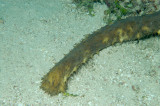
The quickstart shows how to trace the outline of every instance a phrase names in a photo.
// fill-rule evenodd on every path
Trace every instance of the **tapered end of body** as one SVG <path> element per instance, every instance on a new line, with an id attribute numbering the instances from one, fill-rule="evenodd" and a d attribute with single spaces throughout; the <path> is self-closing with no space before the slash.
<path id="1" fill-rule="evenodd" d="M 61 71 L 55 70 L 57 69 L 53 69 L 43 77 L 42 80 L 40 88 L 50 95 L 53 96 L 53 95 L 57 95 L 58 93 L 65 92 L 66 88 L 66 84 L 64 78 L 65 77 L 63 72 Z"/>

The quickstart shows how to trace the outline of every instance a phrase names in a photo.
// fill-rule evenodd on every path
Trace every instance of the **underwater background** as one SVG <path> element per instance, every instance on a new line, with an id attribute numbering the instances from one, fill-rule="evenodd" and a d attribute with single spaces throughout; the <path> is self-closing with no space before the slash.
<path id="1" fill-rule="evenodd" d="M 116 44 L 115 46 L 111 46 L 103 50 L 98 54 L 97 54 L 78 70 L 78 72 L 71 77 L 68 84 L 68 93 L 77 95 L 79 96 L 68 96 L 61 94 L 51 97 L 39 88 L 42 76 L 44 75 L 73 48 L 75 44 L 80 42 L 87 34 L 89 34 L 107 24 L 113 23 L 111 22 L 117 19 L 117 17 L 105 11 L 110 8 L 104 3 L 94 1 L 93 7 L 91 10 L 83 11 L 77 9 L 77 4 L 75 4 L 70 0 L 0 0 L 0 105 L 21 105 L 19 106 L 28 105 L 63 105 L 67 106 L 72 105 L 78 105 L 82 106 L 91 105 L 97 105 L 101 106 L 106 105 L 147 105 L 158 106 L 160 103 L 160 41 L 159 37 L 153 37 L 144 40 L 127 42 L 122 44 Z M 147 6 L 146 13 L 152 12 L 152 7 L 150 7 L 150 3 L 152 3 L 154 8 L 153 11 L 157 11 L 160 10 L 160 0 L 141 0 L 147 2 L 146 5 Z M 134 7 L 142 11 L 142 16 L 144 9 L 141 10 L 141 4 L 140 7 Z M 142 4 L 140 0 L 136 1 Z M 132 15 L 134 14 L 128 14 L 128 16 Z M 124 19 L 126 16 L 122 16 Z"/>

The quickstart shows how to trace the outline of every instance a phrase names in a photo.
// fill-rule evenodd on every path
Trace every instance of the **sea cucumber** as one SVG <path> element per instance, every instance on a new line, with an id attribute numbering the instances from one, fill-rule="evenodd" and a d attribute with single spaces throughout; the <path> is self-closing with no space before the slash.
<path id="1" fill-rule="evenodd" d="M 116 43 L 120 43 L 128 41 L 137 40 L 154 34 L 156 35 L 160 35 L 160 11 L 153 14 L 141 16 L 131 17 L 118 21 L 111 25 L 107 25 L 89 35 L 85 38 L 78 44 L 61 60 L 42 78 L 42 82 L 40 88 L 44 90 L 44 91 L 52 96 L 57 94 L 61 92 L 65 92 L 67 88 L 67 81 L 70 76 L 73 72 L 77 71 L 80 66 L 91 58 L 93 57 L 93 55 L 97 53 L 103 49 Z"/>

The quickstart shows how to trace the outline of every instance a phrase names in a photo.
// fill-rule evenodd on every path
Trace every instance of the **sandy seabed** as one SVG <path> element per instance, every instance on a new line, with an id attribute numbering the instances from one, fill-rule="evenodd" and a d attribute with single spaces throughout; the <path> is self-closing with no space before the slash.
<path id="1" fill-rule="evenodd" d="M 158 106 L 160 103 L 160 41 L 159 37 L 152 37 L 148 39 L 138 41 L 133 41 L 109 47 L 103 50 L 97 55 L 96 55 L 75 74 L 69 79 L 67 92 L 79 95 L 75 97 L 69 96 L 66 97 L 62 94 L 51 97 L 39 88 L 42 76 L 46 74 L 60 59 L 73 48 L 74 44 L 80 42 L 85 36 L 87 34 L 91 33 L 105 25 L 103 21 L 103 11 L 107 8 L 105 5 L 97 4 L 95 6 L 95 15 L 93 18 L 87 14 L 79 12 L 75 9 L 75 5 L 72 4 L 70 0 L 0 0 L 0 78 L 0 105 L 4 106 L 11 105 L 17 105 L 21 106 L 25 105 L 29 106 L 32 105 L 36 106 L 44 105 L 51 106 L 55 105 L 76 106 L 85 106 L 89 105 L 94 106 L 104 106 L 115 105 L 119 106 L 123 105 L 132 106 L 136 105 L 139 106 Z"/>

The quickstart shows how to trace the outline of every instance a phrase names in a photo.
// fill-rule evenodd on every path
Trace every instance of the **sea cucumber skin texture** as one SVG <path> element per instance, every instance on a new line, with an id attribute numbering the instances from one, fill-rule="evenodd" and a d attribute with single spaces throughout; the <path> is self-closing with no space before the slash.
<path id="1" fill-rule="evenodd" d="M 137 40 L 148 36 L 152 34 L 155 34 L 160 35 L 160 11 L 153 14 L 135 17 L 130 17 L 123 20 L 118 21 L 113 24 L 109 26 L 105 26 L 89 35 L 78 44 L 61 60 L 42 78 L 42 82 L 40 88 L 44 90 L 47 93 L 52 96 L 57 94 L 61 92 L 65 92 L 67 88 L 67 80 L 73 72 L 77 71 L 80 66 L 84 63 L 89 60 L 89 58 L 93 57 L 93 55 L 97 53 L 101 50 L 116 43 L 121 43 L 126 41 Z"/>

